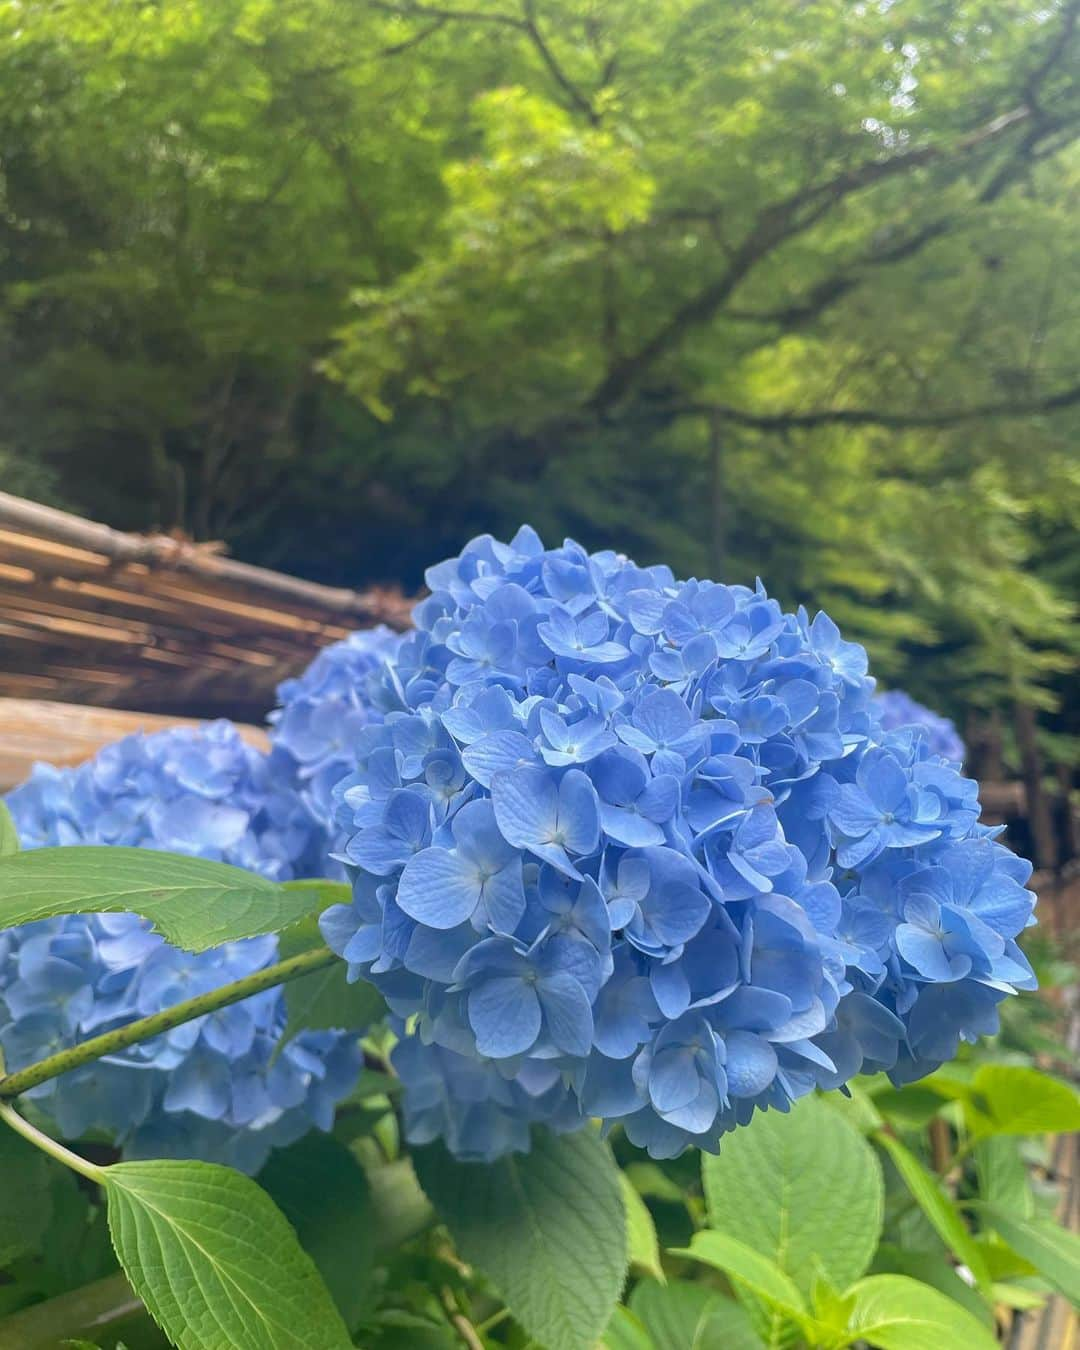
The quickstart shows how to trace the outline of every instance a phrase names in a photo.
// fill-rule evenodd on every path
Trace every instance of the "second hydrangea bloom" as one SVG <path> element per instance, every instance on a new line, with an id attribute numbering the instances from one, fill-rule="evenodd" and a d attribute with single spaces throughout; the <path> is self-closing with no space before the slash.
<path id="1" fill-rule="evenodd" d="M 259 1169 L 272 1147 L 289 1143 L 315 1125 L 330 1128 L 335 1105 L 351 1088 L 361 1063 L 355 1037 L 333 1031 L 303 1032 L 281 1045 L 287 1015 L 281 989 L 273 989 L 119 1054 L 49 1081 L 28 1094 L 68 1138 L 100 1130 L 120 1144 L 126 1156 L 186 1156 L 226 1162 L 250 1173 Z M 278 880 L 309 874 L 310 861 L 325 849 L 325 830 L 316 826 L 288 782 L 271 775 L 265 756 L 245 744 L 231 724 L 220 723 L 125 738 L 75 770 L 38 765 L 31 779 L 7 798 L 24 848 L 76 844 L 126 845 L 182 852 L 242 866 Z M 170 947 L 135 915 L 105 914 L 52 919 L 0 932 L 0 1041 L 10 1070 L 124 1023 L 250 974 L 277 959 L 277 939 L 272 936 L 233 943 L 195 955 Z"/>
<path id="2" fill-rule="evenodd" d="M 569 543 L 551 551 L 525 528 L 507 546 L 485 536 L 428 574 L 432 594 L 381 683 L 385 722 L 359 729 L 355 772 L 334 789 L 355 898 L 324 915 L 323 933 L 359 976 L 373 980 L 412 1030 L 396 1051 L 412 1138 L 444 1136 L 459 1155 L 486 1158 L 527 1145 L 530 1122 L 572 1129 L 591 1116 L 622 1122 L 631 1140 L 664 1157 L 691 1143 L 715 1149 L 719 1136 L 767 1106 L 782 1110 L 815 1086 L 836 1087 L 861 1070 L 887 1069 L 899 1081 L 917 1077 L 996 1024 L 995 1006 L 1008 991 L 1034 983 L 1014 938 L 1031 919 L 1033 897 L 1022 887 L 1029 870 L 979 825 L 976 786 L 909 732 L 883 733 L 873 709 L 865 654 L 824 615 L 786 614 L 763 590 L 690 581 Z"/>

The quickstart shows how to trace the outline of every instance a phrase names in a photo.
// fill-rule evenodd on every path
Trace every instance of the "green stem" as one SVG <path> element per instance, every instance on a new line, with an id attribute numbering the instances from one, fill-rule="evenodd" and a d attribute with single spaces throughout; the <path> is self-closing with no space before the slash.
<path id="1" fill-rule="evenodd" d="M 0 1118 L 36 1147 L 71 1169 L 95 1183 L 104 1184 L 104 1169 L 79 1156 L 39 1130 L 23 1117 L 8 1103 L 0 1101 Z"/>
<path id="2" fill-rule="evenodd" d="M 329 948 L 321 947 L 269 966 L 241 979 L 80 1043 L 9 1075 L 0 1076 L 0 1099 L 10 1099 L 59 1075 L 167 1032 L 183 1024 L 327 966 L 339 959 Z"/>

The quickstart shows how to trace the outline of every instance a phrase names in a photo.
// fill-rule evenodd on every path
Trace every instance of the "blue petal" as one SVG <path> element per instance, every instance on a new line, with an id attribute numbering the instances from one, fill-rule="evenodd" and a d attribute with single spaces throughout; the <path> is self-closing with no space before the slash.
<path id="1" fill-rule="evenodd" d="M 535 1043 L 542 1025 L 541 1007 L 535 989 L 516 976 L 504 976 L 489 980 L 469 993 L 468 1000 L 468 1019 L 476 1036 L 477 1052 L 484 1056 L 497 1059 L 507 1058 L 527 1052 Z"/>
<path id="2" fill-rule="evenodd" d="M 480 900 L 481 884 L 476 865 L 458 854 L 439 847 L 430 847 L 415 855 L 406 866 L 402 874 L 396 901 L 405 914 L 428 926 L 438 929 L 451 929 L 469 919 Z"/>

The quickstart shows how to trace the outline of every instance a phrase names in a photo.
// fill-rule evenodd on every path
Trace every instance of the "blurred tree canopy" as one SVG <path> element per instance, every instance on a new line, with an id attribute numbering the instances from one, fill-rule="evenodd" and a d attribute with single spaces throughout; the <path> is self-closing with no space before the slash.
<path id="1" fill-rule="evenodd" d="M 1079 651 L 1070 603 L 1080 580 L 1080 149 L 1080 0 L 446 0 L 19 0 L 0 9 L 0 471 L 4 485 L 133 529 L 156 525 L 227 540 L 237 554 L 329 581 L 418 580 L 422 566 L 482 528 L 507 533 L 522 520 L 691 572 L 744 581 L 759 573 L 783 599 L 823 606 L 871 647 L 879 672 L 946 710 L 1023 699 L 1049 709 L 1059 703 Z"/>

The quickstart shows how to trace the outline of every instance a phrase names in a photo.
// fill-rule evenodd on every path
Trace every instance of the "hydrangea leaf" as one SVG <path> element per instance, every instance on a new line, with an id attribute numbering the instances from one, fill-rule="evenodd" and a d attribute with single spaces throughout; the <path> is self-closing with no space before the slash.
<path id="1" fill-rule="evenodd" d="M 1019 1140 L 1005 1135 L 998 1135 L 979 1140 L 974 1149 L 974 1156 L 979 1182 L 979 1197 L 988 1203 L 999 1205 L 1015 1216 L 1022 1218 L 1030 1217 L 1034 1209 L 1034 1200 L 1026 1166 L 1020 1152 Z"/>
<path id="2" fill-rule="evenodd" d="M 998 1343 L 992 1332 L 956 1302 L 921 1282 L 898 1275 L 876 1275 L 861 1281 L 848 1291 L 855 1301 L 848 1327 L 846 1344 L 868 1342 L 881 1350 L 940 1350 L 946 1346 L 962 1346 L 967 1350 L 994 1350 Z"/>
<path id="3" fill-rule="evenodd" d="M 1020 1217 L 999 1206 L 979 1204 L 978 1212 L 991 1225 L 1018 1255 L 1031 1263 L 1041 1275 L 1075 1304 L 1080 1305 L 1080 1237 L 1048 1219 Z"/>
<path id="4" fill-rule="evenodd" d="M 10 811 L 6 804 L 0 799 L 0 858 L 11 857 L 19 852 L 19 840 L 15 824 Z"/>
<path id="5" fill-rule="evenodd" d="M 278 1045 L 278 1051 L 301 1030 L 338 1030 L 363 1031 L 384 1014 L 385 1004 L 381 994 L 368 982 L 361 980 L 349 983 L 347 979 L 348 967 L 344 961 L 339 961 L 289 983 L 284 989 L 288 1023 Z M 279 956 L 284 959 L 323 945 L 316 918 L 309 917 L 282 932 L 279 938 Z M 327 891 L 337 889 L 329 884 Z"/>
<path id="6" fill-rule="evenodd" d="M 562 1137 L 538 1130 L 530 1153 L 512 1155 L 490 1165 L 458 1163 L 440 1145 L 416 1151 L 415 1160 L 421 1183 L 448 1228 L 462 1257 L 485 1273 L 529 1335 L 549 1350 L 591 1350 L 606 1326 L 621 1290 L 627 1265 L 626 1223 L 618 1173 L 609 1149 L 592 1131 Z"/>
<path id="7" fill-rule="evenodd" d="M 820 1273 L 841 1289 L 866 1272 L 883 1223 L 884 1192 L 881 1168 L 872 1148 L 847 1119 L 813 1096 L 800 1102 L 788 1115 L 770 1111 L 755 1119 L 752 1127 L 724 1137 L 719 1156 L 703 1155 L 703 1181 L 711 1228 L 734 1237 L 776 1262 L 806 1296 Z"/>
<path id="8" fill-rule="evenodd" d="M 632 1269 L 639 1273 L 646 1274 L 663 1283 L 665 1278 L 661 1263 L 659 1246 L 654 1222 L 651 1214 L 641 1195 L 624 1172 L 620 1172 L 620 1183 L 625 1207 L 627 1228 L 629 1262 Z"/>
<path id="9" fill-rule="evenodd" d="M 624 1306 L 617 1306 L 614 1311 L 611 1320 L 600 1344 L 604 1350 L 656 1350 L 655 1343 L 638 1317 Z"/>
<path id="10" fill-rule="evenodd" d="M 656 1350 L 708 1350 L 715 1346 L 723 1346 L 727 1350 L 760 1350 L 762 1343 L 742 1306 L 705 1285 L 686 1281 L 672 1281 L 665 1286 L 651 1280 L 644 1280 L 636 1285 L 629 1301 L 630 1309 L 648 1333 L 648 1344 Z"/>
<path id="11" fill-rule="evenodd" d="M 332 1137 L 314 1131 L 284 1150 L 276 1150 L 258 1180 L 294 1227 L 302 1247 L 314 1260 L 348 1327 L 355 1328 L 365 1306 L 374 1259 L 376 1225 L 370 1187 L 363 1169 L 349 1150 Z"/>
<path id="12" fill-rule="evenodd" d="M 50 1223 L 52 1208 L 48 1160 L 42 1153 L 5 1125 L 0 1125 L 0 1186 L 4 1195 L 0 1207 L 0 1269 L 16 1258 L 37 1251 Z"/>
<path id="13" fill-rule="evenodd" d="M 989 1290 L 991 1280 L 984 1258 L 958 1210 L 939 1182 L 907 1148 L 895 1137 L 881 1133 L 876 1136 L 877 1141 L 888 1153 L 911 1194 L 937 1233 L 950 1249 L 971 1272 L 979 1288 L 985 1292 Z"/>
<path id="14" fill-rule="evenodd" d="M 311 1258 L 303 1251 L 292 1228 L 264 1190 L 240 1174 L 214 1163 L 154 1161 L 117 1164 L 104 1170 L 110 1234 L 128 1280 L 177 1350 L 344 1350 L 352 1344 L 344 1324 Z"/>
<path id="15" fill-rule="evenodd" d="M 1080 1130 L 1080 1094 L 1071 1085 L 1033 1068 L 1005 1065 L 983 1065 L 975 1074 L 970 1095 L 965 1102 L 965 1117 L 972 1132 L 978 1135 L 1023 1135 L 1048 1132 L 1069 1133 Z"/>
<path id="16" fill-rule="evenodd" d="M 189 951 L 200 951 L 237 939 L 278 931 L 314 912 L 318 906 L 317 890 L 288 889 L 242 869 L 205 859 L 138 848 L 103 846 L 71 846 L 23 851 L 0 859 L 0 926 L 9 927 L 60 914 L 95 913 L 137 913 L 148 919 L 168 942 Z"/>
<path id="17" fill-rule="evenodd" d="M 704 1263 L 724 1272 L 739 1288 L 770 1309 L 773 1317 L 769 1340 L 770 1346 L 782 1343 L 788 1325 L 796 1326 L 809 1336 L 813 1319 L 809 1317 L 804 1299 L 798 1288 L 777 1263 L 745 1243 L 726 1234 L 714 1231 L 700 1231 L 694 1235 L 690 1249 L 674 1249 L 671 1254 Z"/>

